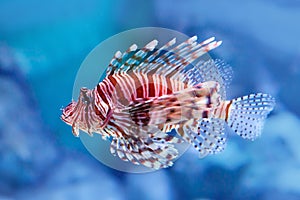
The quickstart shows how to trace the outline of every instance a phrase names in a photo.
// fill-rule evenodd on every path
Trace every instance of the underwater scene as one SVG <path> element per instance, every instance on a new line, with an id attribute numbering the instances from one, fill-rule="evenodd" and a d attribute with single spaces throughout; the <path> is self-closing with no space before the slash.
<path id="1" fill-rule="evenodd" d="M 296 0 L 257 0 L 242 2 L 236 0 L 222 1 L 186 0 L 160 0 L 143 1 L 133 0 L 86 0 L 47 1 L 29 0 L 0 0 L 0 200 L 29 199 L 45 200 L 60 199 L 85 200 L 102 199 L 107 200 L 147 199 L 186 200 L 252 199 L 265 200 L 300 199 L 300 108 L 299 104 L 300 92 L 300 2 Z M 92 72 L 84 76 L 86 85 L 77 84 L 84 67 L 93 65 L 85 59 L 93 52 L 94 59 L 98 59 L 105 71 L 114 55 L 116 63 L 112 63 L 106 73 L 112 73 L 120 58 L 116 50 L 123 52 L 128 48 L 136 51 L 136 46 L 129 46 L 137 39 L 138 48 L 145 47 L 139 56 L 144 55 L 151 62 L 148 52 L 158 48 L 156 38 L 160 47 L 168 42 L 163 36 L 169 33 L 178 40 L 175 46 L 189 39 L 192 49 L 199 47 L 197 53 L 208 52 L 211 59 L 222 59 L 215 62 L 220 75 L 213 75 L 217 82 L 208 82 L 198 85 L 194 74 L 201 73 L 195 68 L 182 69 L 182 79 L 190 78 L 201 95 L 206 92 L 200 88 L 212 88 L 212 94 L 202 96 L 208 108 L 215 101 L 222 99 L 225 103 L 216 113 L 229 124 L 233 112 L 227 110 L 238 101 L 243 102 L 236 107 L 257 102 L 269 106 L 262 108 L 264 124 L 262 131 L 253 133 L 245 130 L 253 125 L 243 126 L 233 121 L 237 134 L 229 126 L 225 127 L 226 136 L 221 134 L 225 131 L 221 128 L 220 137 L 226 139 L 226 143 L 221 143 L 214 149 L 209 149 L 204 153 L 192 145 L 183 147 L 179 152 L 179 159 L 167 163 L 177 155 L 164 154 L 163 148 L 153 149 L 153 143 L 145 142 L 153 150 L 144 152 L 145 148 L 138 149 L 138 154 L 129 155 L 119 148 L 129 145 L 128 140 L 111 147 L 110 152 L 117 152 L 115 157 L 105 151 L 110 147 L 103 143 L 100 135 L 89 136 L 90 124 L 83 124 L 87 131 L 79 133 L 65 117 L 73 114 L 71 101 L 77 101 L 80 87 L 95 88 L 94 80 L 104 80 L 105 74 Z M 119 122 L 122 129 L 126 130 L 125 121 L 132 122 L 145 114 L 135 110 L 147 110 L 149 104 L 160 105 L 162 109 L 150 110 L 155 117 L 148 119 L 146 132 L 154 131 L 149 124 L 159 120 L 159 113 L 173 101 L 171 97 L 162 102 L 138 102 L 139 109 L 131 109 L 134 118 L 124 118 Z M 104 43 L 108 40 L 125 31 L 149 27 L 157 37 L 150 40 L 145 31 L 123 42 Z M 193 59 L 200 55 L 178 48 L 179 57 Z M 191 92 L 185 93 L 174 92 L 184 105 L 188 102 Z M 170 134 L 156 138 L 167 143 L 175 138 Z M 200 115 L 204 118 L 211 115 L 201 103 Z M 120 159 L 123 154 L 132 166 L 129 171 Z M 147 155 L 153 153 L 168 160 L 156 160 L 151 156 L 145 159 Z M 125 65 L 134 68 L 131 64 L 140 60 L 136 57 Z M 147 39 L 142 46 L 138 44 L 141 35 Z M 102 111 L 109 108 L 99 104 L 98 117 Z M 85 95 L 91 91 L 82 89 L 80 95 L 89 100 Z M 201 126 L 209 127 L 211 121 L 202 121 Z M 176 32 L 153 31 L 155 27 Z M 158 131 L 170 128 L 164 122 Z M 107 131 L 108 135 L 120 133 L 119 126 L 117 131 Z M 220 85 L 220 96 L 212 96 Z M 98 86 L 95 90 L 102 99 L 104 98 Z M 234 100 L 225 102 L 222 92 L 226 87 L 226 100 Z M 140 162 L 142 168 L 134 168 L 135 161 Z M 252 116 L 256 110 L 247 107 Z M 109 123 L 103 116 L 103 127 Z M 142 71 L 151 70 L 145 64 Z M 238 134 L 244 130 L 251 135 Z M 178 128 L 177 132 L 184 137 L 185 132 L 181 133 Z M 110 135 L 107 140 L 114 142 Z M 213 128 L 215 134 L 220 130 Z M 171 95 L 163 86 L 166 94 Z M 116 80 L 120 85 L 123 80 Z M 197 44 L 193 36 L 197 36 Z M 166 69 L 163 74 L 167 78 Z M 95 157 L 94 149 L 98 149 Z M 206 80 L 199 75 L 200 80 Z M 117 159 L 112 161 L 110 157 Z"/>

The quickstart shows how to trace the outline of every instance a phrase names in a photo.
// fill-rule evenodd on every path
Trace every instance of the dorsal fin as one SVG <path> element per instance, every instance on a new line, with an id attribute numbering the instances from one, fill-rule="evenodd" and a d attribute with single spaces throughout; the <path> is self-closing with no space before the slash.
<path id="1" fill-rule="evenodd" d="M 140 66 L 136 66 L 133 70 L 137 71 L 138 72 L 146 73 L 146 69 L 148 70 L 146 66 L 150 63 L 155 59 L 159 57 L 159 54 L 167 53 L 169 48 L 175 44 L 176 42 L 176 38 L 174 38 L 168 42 L 156 51 L 150 55 L 145 59 L 143 63 L 140 64 Z"/>
<path id="2" fill-rule="evenodd" d="M 110 62 L 109 66 L 107 67 L 106 74 L 107 76 L 113 73 L 114 73 L 114 71 L 118 68 L 121 63 L 122 59 L 122 53 L 119 51 L 117 51 L 114 56 Z"/>
<path id="3" fill-rule="evenodd" d="M 178 78 L 186 71 L 186 67 L 192 63 L 204 54 L 220 45 L 221 44 L 220 40 L 219 42 L 214 41 L 213 42 L 214 38 L 210 38 L 200 43 L 195 42 L 198 37 L 194 36 L 170 50 L 160 55 L 149 62 L 141 63 L 139 67 L 144 68 L 141 70 L 145 73 L 151 73 L 162 74 L 166 77 L 171 78 Z"/>
<path id="4" fill-rule="evenodd" d="M 117 69 L 116 73 L 121 72 L 126 72 L 131 70 L 136 66 L 138 66 L 143 59 L 147 56 L 150 51 L 153 51 L 156 46 L 157 46 L 158 42 L 157 40 L 153 40 L 146 45 L 146 46 L 141 49 L 137 51 L 137 46 L 135 44 L 134 48 L 130 48 L 123 54 L 123 61 L 124 63 Z M 130 52 L 134 52 L 132 51 L 136 51 L 136 52 L 129 56 Z M 134 45 L 130 46 L 132 47 Z M 128 58 L 125 57 L 127 57 L 128 55 Z"/>
<path id="5" fill-rule="evenodd" d="M 172 42 L 174 39 L 169 42 L 151 56 L 142 63 L 140 67 L 145 69 L 141 70 L 145 73 L 165 73 L 163 72 L 170 69 L 175 70 L 174 68 L 179 62 L 183 63 L 184 59 L 179 56 L 180 52 L 181 53 L 188 48 L 191 49 L 190 45 L 196 45 L 195 40 L 198 38 L 194 36 L 182 43 L 172 49 L 168 49 L 172 46 L 167 44 L 175 44 L 175 40 L 174 43 Z"/>
<path id="6" fill-rule="evenodd" d="M 122 54 L 119 50 L 111 61 L 107 71 L 107 75 L 114 73 L 126 72 L 132 70 L 136 72 L 162 74 L 166 77 L 173 78 L 183 77 L 179 76 L 186 71 L 186 67 L 207 52 L 217 47 L 221 44 L 221 41 L 215 42 L 213 37 L 208 39 L 203 42 L 199 43 L 196 42 L 197 38 L 198 37 L 194 36 L 183 42 L 171 49 L 171 48 L 176 42 L 175 38 L 170 41 L 157 50 L 154 49 L 157 45 L 157 41 L 153 40 L 140 50 L 136 51 L 137 47 L 136 45 L 132 45 Z"/>

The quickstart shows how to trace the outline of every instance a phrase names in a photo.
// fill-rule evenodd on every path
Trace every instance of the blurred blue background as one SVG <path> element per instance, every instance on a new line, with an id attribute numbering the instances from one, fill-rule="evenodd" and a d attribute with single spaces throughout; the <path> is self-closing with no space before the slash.
<path id="1" fill-rule="evenodd" d="M 0 199 L 196 199 L 300 199 L 300 108 L 299 104 L 300 82 L 300 2 L 296 0 L 255 0 L 243 2 L 237 0 L 221 1 L 188 0 L 184 1 L 176 0 L 153 1 L 125 0 L 104 1 L 90 0 L 43 1 L 33 0 L 0 0 Z M 226 150 L 221 154 L 200 159 L 192 148 L 174 164 L 172 168 L 146 174 L 131 174 L 119 172 L 104 166 L 89 154 L 79 140 L 71 135 L 71 128 L 60 121 L 60 108 L 71 100 L 73 84 L 78 69 L 85 56 L 98 44 L 109 37 L 122 31 L 144 26 L 154 26 L 174 29 L 190 36 L 197 35 L 201 40 L 213 36 L 223 41 L 223 45 L 212 53 L 212 57 L 225 59 L 234 69 L 234 79 L 228 92 L 231 98 L 255 92 L 264 92 L 272 94 L 276 99 L 277 105 L 266 123 L 262 137 L 254 142 L 245 141 L 237 136 L 230 137 Z"/>

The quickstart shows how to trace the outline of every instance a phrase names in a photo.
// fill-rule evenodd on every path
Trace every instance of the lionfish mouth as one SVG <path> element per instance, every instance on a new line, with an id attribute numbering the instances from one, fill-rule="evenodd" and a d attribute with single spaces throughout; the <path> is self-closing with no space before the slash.
<path id="1" fill-rule="evenodd" d="M 62 121 L 63 121 L 68 124 L 72 124 L 72 118 L 74 111 L 75 106 L 76 108 L 77 102 L 73 101 L 72 102 L 68 104 L 65 108 L 62 108 L 62 113 L 60 117 Z"/>
<path id="2" fill-rule="evenodd" d="M 62 121 L 63 121 L 67 124 L 71 126 L 72 126 L 72 132 L 74 136 L 78 137 L 79 135 L 79 128 L 75 125 L 77 124 L 76 121 L 78 121 L 78 109 L 81 109 L 82 105 L 81 107 L 78 103 L 79 102 L 73 101 L 72 102 L 68 104 L 65 108 L 62 109 L 62 113 L 60 117 Z"/>

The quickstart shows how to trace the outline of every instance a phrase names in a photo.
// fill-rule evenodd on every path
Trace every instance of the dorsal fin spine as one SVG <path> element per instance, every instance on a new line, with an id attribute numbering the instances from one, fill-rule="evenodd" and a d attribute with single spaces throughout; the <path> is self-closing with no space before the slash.
<path id="1" fill-rule="evenodd" d="M 115 71 L 119 65 L 121 56 L 122 56 L 122 53 L 119 51 L 118 50 L 115 54 L 108 67 L 106 73 L 109 74 Z"/>

